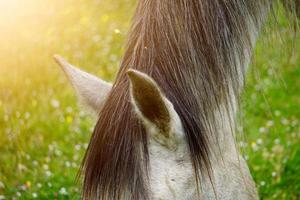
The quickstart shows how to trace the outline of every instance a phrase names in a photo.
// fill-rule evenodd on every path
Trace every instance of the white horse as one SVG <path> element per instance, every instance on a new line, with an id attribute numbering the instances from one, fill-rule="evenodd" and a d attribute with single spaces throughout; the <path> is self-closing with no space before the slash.
<path id="1" fill-rule="evenodd" d="M 117 189 L 121 181 L 111 180 L 100 172 L 89 174 L 89 167 L 84 167 L 86 175 L 96 179 L 90 182 L 85 181 L 84 191 L 83 198 L 88 199 L 139 199 L 170 200 L 215 199 L 229 200 L 234 199 L 258 199 L 257 191 L 246 162 L 240 154 L 235 144 L 235 136 L 232 132 L 235 126 L 234 121 L 237 104 L 237 98 L 234 87 L 229 90 L 230 104 L 220 104 L 213 114 L 215 122 L 213 130 L 219 134 L 207 134 L 207 145 L 212 153 L 208 153 L 209 157 L 209 168 L 195 168 L 191 149 L 188 141 L 182 115 L 178 113 L 173 101 L 166 94 L 166 86 L 163 90 L 159 83 L 140 69 L 129 67 L 124 69 L 130 81 L 129 94 L 129 100 L 133 109 L 132 115 L 137 117 L 142 123 L 150 139 L 148 144 L 149 166 L 142 173 L 147 174 L 143 190 L 146 194 L 134 195 L 130 193 L 138 192 L 126 186 L 114 193 L 114 184 Z M 261 4 L 252 3 L 261 7 L 242 6 L 245 2 L 240 0 L 242 10 L 230 10 L 232 15 L 238 15 L 233 12 L 246 12 L 241 16 L 245 19 L 231 22 L 229 23 L 239 22 L 244 24 L 238 26 L 232 25 L 236 28 L 242 27 L 246 30 L 238 30 L 240 34 L 245 34 L 242 39 L 234 41 L 233 48 L 227 50 L 229 55 L 235 59 L 232 63 L 237 66 L 239 77 L 236 77 L 242 86 L 244 78 L 241 74 L 247 67 L 250 61 L 251 53 L 261 27 L 265 21 L 271 8 L 271 2 L 260 0 Z M 112 91 L 117 89 L 119 83 L 112 85 L 92 75 L 78 69 L 68 63 L 61 57 L 56 55 L 55 60 L 59 63 L 72 84 L 81 100 L 98 114 L 100 112 L 100 121 L 102 108 L 110 101 Z M 138 12 L 147 12 L 146 8 L 138 7 L 137 16 L 146 16 Z M 102 170 L 116 179 L 121 175 L 116 176 L 113 172 L 107 172 L 105 166 Z M 96 155 L 93 165 L 97 165 L 97 158 L 103 161 L 102 155 Z M 138 177 L 132 180 L 136 182 L 131 188 L 138 188 Z M 114 164 L 123 159 L 124 155 L 114 160 Z M 118 152 L 120 155 L 124 151 L 130 150 L 120 148 Z M 194 87 L 193 91 L 197 94 L 197 87 L 192 85 L 186 87 Z M 94 133 L 92 140 L 97 140 L 99 136 Z M 207 169 L 207 171 L 195 172 L 195 169 Z M 120 76 L 116 79 L 126 80 L 126 77 Z M 113 122 L 109 122 L 106 126 L 114 126 Z M 192 1 L 201 4 L 207 1 Z M 175 10 L 163 10 L 167 12 L 175 12 Z M 184 95 L 177 98 L 190 98 Z M 243 49 L 234 49 L 234 47 L 243 47 Z M 198 79 L 207 79 L 199 75 Z M 127 101 L 127 99 L 118 99 L 118 101 Z M 92 146 L 89 151 L 95 153 Z M 235 84 L 225 81 L 224 84 Z M 142 156 L 136 159 L 147 159 Z M 102 180 L 110 180 L 103 184 Z M 143 20 L 137 19 L 138 24 Z M 222 38 L 225 42 L 229 38 Z M 149 51 L 150 45 L 145 47 Z M 198 172 L 200 179 L 196 178 Z M 100 160 L 98 165 L 103 165 Z M 125 110 L 119 110 L 120 114 Z M 240 57 L 241 51 L 244 56 Z M 203 108 L 204 111 L 210 108 Z M 249 43 L 245 42 L 249 38 Z M 131 47 L 129 43 L 129 52 Z M 108 193 L 112 191 L 113 195 Z"/>

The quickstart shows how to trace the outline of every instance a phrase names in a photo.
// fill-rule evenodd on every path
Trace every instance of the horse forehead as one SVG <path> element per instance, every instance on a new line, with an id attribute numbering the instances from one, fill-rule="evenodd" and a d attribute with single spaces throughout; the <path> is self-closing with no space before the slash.
<path id="1" fill-rule="evenodd" d="M 189 156 L 177 152 L 167 151 L 159 147 L 152 147 L 152 151 L 150 151 L 150 186 L 153 198 L 151 199 L 167 199 L 165 200 L 174 199 L 188 199 L 184 196 L 186 195 L 184 191 L 194 191 L 194 186 L 193 182 L 194 178 L 193 173 L 192 166 L 188 159 Z"/>
<path id="2" fill-rule="evenodd" d="M 154 176 L 158 176 L 173 177 L 177 175 L 187 174 L 189 173 L 186 167 L 191 167 L 191 165 L 190 158 L 185 145 L 184 146 L 180 146 L 175 150 L 171 150 L 154 142 L 150 142 L 149 149 L 150 154 L 149 157 L 151 169 L 153 171 L 151 171 Z"/>

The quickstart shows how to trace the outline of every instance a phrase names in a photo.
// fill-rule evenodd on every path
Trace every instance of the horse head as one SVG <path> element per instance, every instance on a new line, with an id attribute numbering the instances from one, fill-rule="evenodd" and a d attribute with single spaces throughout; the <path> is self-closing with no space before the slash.
<path id="1" fill-rule="evenodd" d="M 127 73 L 130 83 L 130 99 L 132 106 L 134 115 L 141 121 L 144 126 L 149 137 L 149 172 L 145 172 L 149 177 L 148 181 L 151 197 L 155 199 L 187 199 L 196 194 L 196 188 L 194 184 L 195 179 L 190 159 L 188 147 L 181 121 L 171 102 L 168 100 L 154 80 L 146 74 L 136 70 L 130 69 Z M 107 98 L 112 87 L 111 84 L 73 66 L 59 56 L 54 56 L 55 59 L 62 68 L 75 90 L 80 101 L 90 110 L 99 113 L 104 102 L 109 100 Z"/>

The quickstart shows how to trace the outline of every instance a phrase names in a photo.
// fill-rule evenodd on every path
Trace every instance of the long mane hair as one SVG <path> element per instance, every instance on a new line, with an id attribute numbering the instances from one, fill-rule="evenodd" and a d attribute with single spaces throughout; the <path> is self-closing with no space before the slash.
<path id="1" fill-rule="evenodd" d="M 148 136 L 143 126 L 133 111 L 129 96 L 129 82 L 126 73 L 129 68 L 137 69 L 151 76 L 158 84 L 166 96 L 173 104 L 183 124 L 196 177 L 197 183 L 202 172 L 210 171 L 210 158 L 211 148 L 208 141 L 208 137 L 217 137 L 219 131 L 215 129 L 217 121 L 214 113 L 220 109 L 220 105 L 224 105 L 229 113 L 233 103 L 231 99 L 238 96 L 240 88 L 243 83 L 245 71 L 242 64 L 250 53 L 252 46 L 250 28 L 259 27 L 261 22 L 260 16 L 261 8 L 267 8 L 270 3 L 264 0 L 178 0 L 174 1 L 164 0 L 139 0 L 130 31 L 125 54 L 114 85 L 101 111 L 82 164 L 82 169 L 84 173 L 83 188 L 83 199 L 119 200 L 123 199 L 138 200 L 146 200 L 150 198 L 148 184 Z"/>

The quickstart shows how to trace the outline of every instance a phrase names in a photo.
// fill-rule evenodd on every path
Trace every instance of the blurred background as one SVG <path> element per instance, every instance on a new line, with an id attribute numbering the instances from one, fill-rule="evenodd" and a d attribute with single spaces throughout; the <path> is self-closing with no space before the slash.
<path id="1" fill-rule="evenodd" d="M 119 66 L 127 33 L 137 0 L 0 0 L 0 199 L 80 199 L 80 179 L 76 182 L 76 176 L 95 121 L 77 105 L 75 95 L 63 74 L 52 58 L 52 54 L 59 54 L 65 57 L 73 64 L 108 81 L 113 81 Z M 290 21 L 285 18 L 281 7 L 276 12 L 277 20 L 270 18 L 262 34 L 257 46 L 247 81 L 246 89 L 243 95 L 239 118 L 242 125 L 238 130 L 242 133 L 238 143 L 244 156 L 248 162 L 262 199 L 300 199 L 300 54 L 300 37 L 294 31 Z"/>

